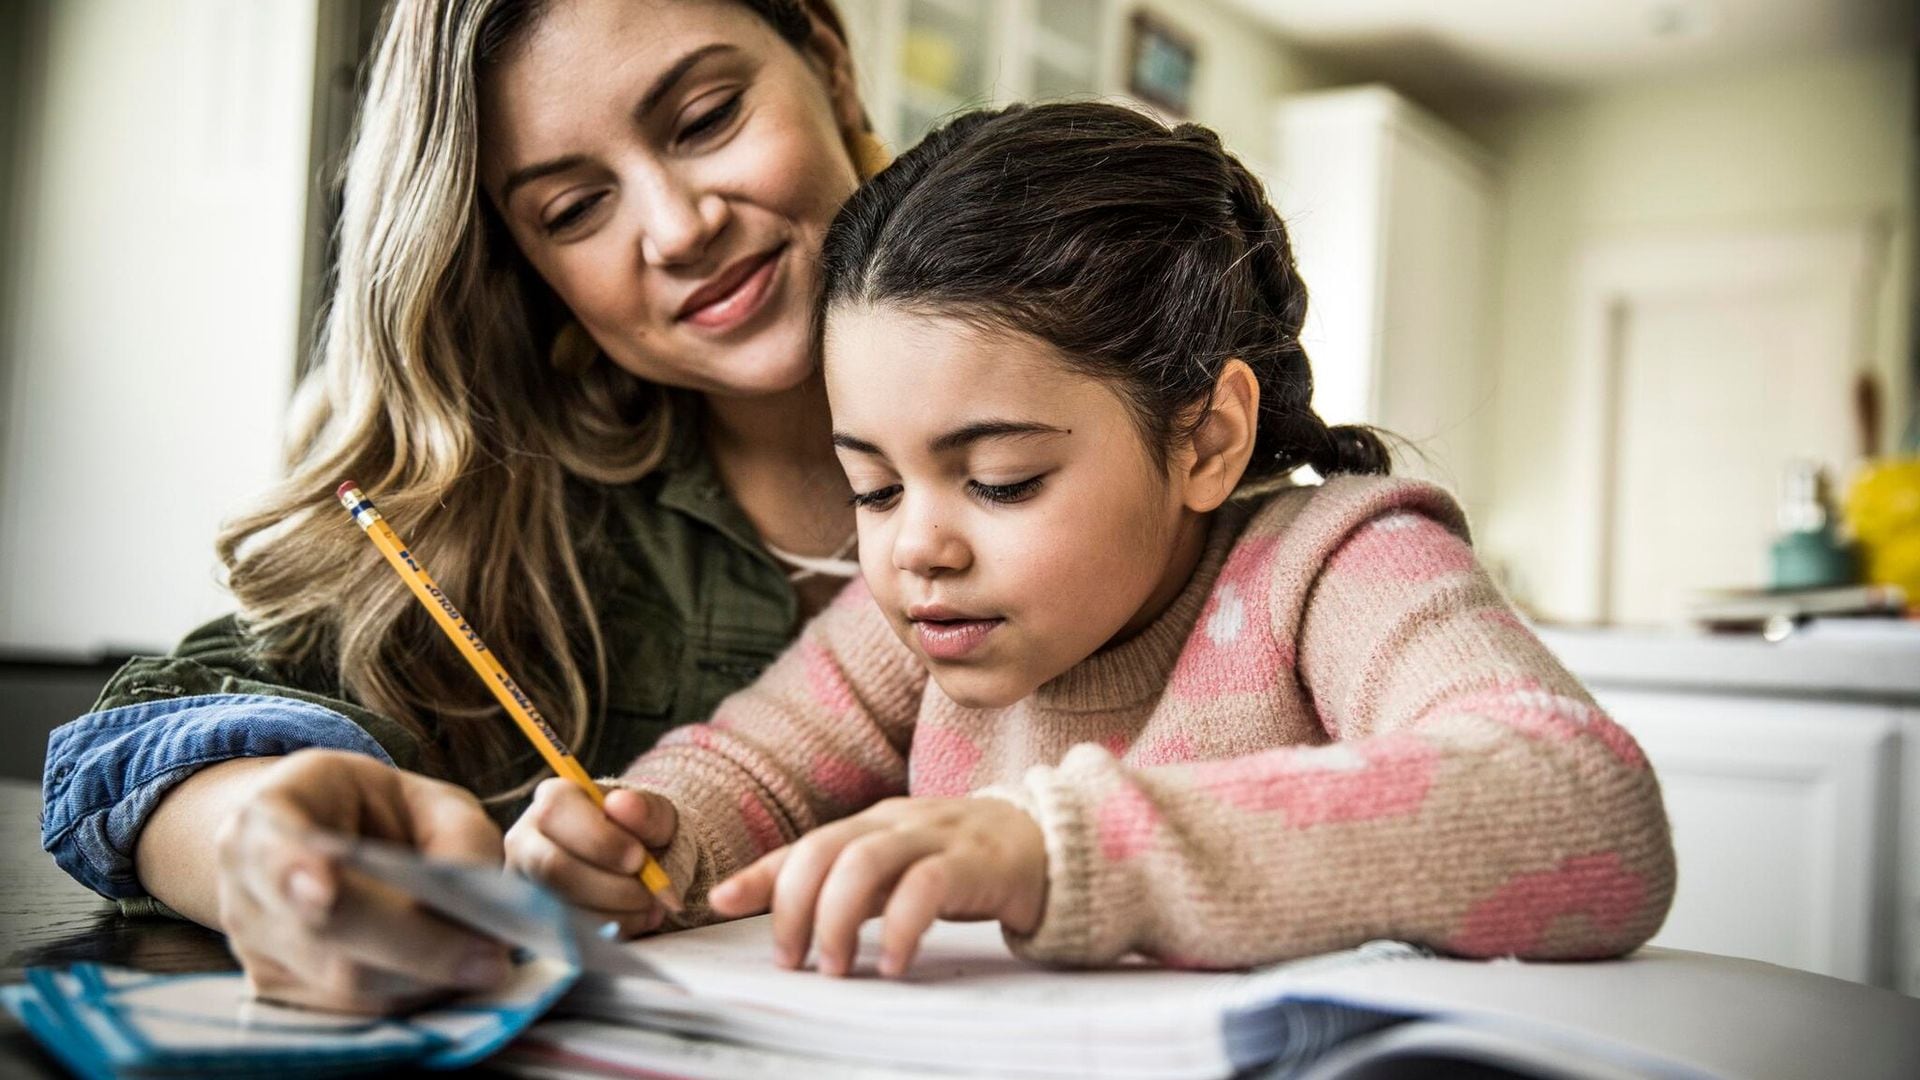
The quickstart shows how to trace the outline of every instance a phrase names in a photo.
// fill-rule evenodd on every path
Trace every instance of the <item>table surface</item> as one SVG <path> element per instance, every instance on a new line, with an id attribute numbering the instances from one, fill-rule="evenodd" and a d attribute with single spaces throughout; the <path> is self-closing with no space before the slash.
<path id="1" fill-rule="evenodd" d="M 39 840 L 40 791 L 36 783 L 0 779 L 0 984 L 19 982 L 24 968 L 91 961 L 172 973 L 235 969 L 236 965 L 219 934 L 193 923 L 160 917 L 125 918 L 116 907 L 68 877 L 41 848 Z M 12 1080 L 37 1080 L 68 1075 L 9 1014 L 0 1009 L 0 1076 Z M 500 1075 L 481 1069 L 467 1071 L 470 1076 Z"/>

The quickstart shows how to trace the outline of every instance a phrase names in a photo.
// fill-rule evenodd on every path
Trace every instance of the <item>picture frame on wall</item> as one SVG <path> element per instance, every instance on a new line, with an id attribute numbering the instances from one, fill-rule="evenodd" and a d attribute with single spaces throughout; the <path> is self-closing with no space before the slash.
<path id="1" fill-rule="evenodd" d="M 1147 11 L 1137 11 L 1132 15 L 1128 59 L 1128 90 L 1134 96 L 1175 117 L 1184 118 L 1191 114 L 1192 93 L 1198 60 L 1198 50 L 1194 39 Z"/>

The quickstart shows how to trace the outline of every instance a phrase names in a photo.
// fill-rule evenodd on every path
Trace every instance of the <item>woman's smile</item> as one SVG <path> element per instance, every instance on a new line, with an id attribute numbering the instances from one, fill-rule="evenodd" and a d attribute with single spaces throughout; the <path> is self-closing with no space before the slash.
<path id="1" fill-rule="evenodd" d="M 768 297 L 772 294 L 787 244 L 782 244 L 769 251 L 737 260 L 698 288 L 684 301 L 676 315 L 676 320 L 715 332 L 726 332 L 740 326 L 763 308 Z"/>

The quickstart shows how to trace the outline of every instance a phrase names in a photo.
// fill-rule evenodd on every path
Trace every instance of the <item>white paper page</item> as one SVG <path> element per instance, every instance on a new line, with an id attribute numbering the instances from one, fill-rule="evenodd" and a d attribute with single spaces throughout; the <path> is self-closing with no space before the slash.
<path id="1" fill-rule="evenodd" d="M 1662 948 L 1646 948 L 1624 959 L 1589 963 L 1475 962 L 1432 958 L 1372 969 L 1329 970 L 1301 980 L 1299 989 L 1462 1022 L 1529 1041 L 1547 1042 L 1651 1076 L 1720 1076 L 1729 1080 L 1781 1078 L 1920 1077 L 1920 998 L 1755 961 Z"/>
<path id="2" fill-rule="evenodd" d="M 636 941 L 629 948 L 672 984 L 643 979 L 590 980 L 577 989 L 564 1008 L 577 1015 L 798 1052 L 951 1067 L 962 1064 L 1008 1072 L 1125 1076 L 1220 1076 L 1232 1071 L 1222 1023 L 1229 1008 L 1281 998 L 1294 972 L 1407 954 L 1407 947 L 1317 958 L 1252 973 L 1185 972 L 1140 963 L 1109 970 L 1060 972 L 1012 957 L 995 922 L 934 924 L 907 979 L 887 980 L 874 973 L 880 923 L 865 926 L 861 961 L 848 979 L 780 968 L 773 963 L 770 919 L 763 917 Z"/>

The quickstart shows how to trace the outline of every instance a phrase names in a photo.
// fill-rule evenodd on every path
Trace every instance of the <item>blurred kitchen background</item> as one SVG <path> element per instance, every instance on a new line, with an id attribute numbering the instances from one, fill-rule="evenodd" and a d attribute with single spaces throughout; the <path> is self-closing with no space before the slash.
<path id="1" fill-rule="evenodd" d="M 1307 337 L 1325 416 L 1378 423 L 1404 438 L 1403 468 L 1450 485 L 1470 509 L 1481 555 L 1554 647 L 1647 747 L 1663 777 L 1682 861 L 1681 895 L 1661 943 L 1747 955 L 1920 993 L 1920 621 L 1901 616 L 1920 598 L 1920 431 L 1915 416 L 1916 12 L 1895 0 L 842 0 L 871 114 L 896 148 L 970 104 L 1070 96 L 1116 97 L 1211 126 L 1270 184 L 1314 296 Z M 379 19 L 377 0 L 0 0 L 0 775 L 37 779 L 48 729 L 83 711 L 120 656 L 164 648 L 225 606 L 210 548 L 216 525 L 276 472 L 282 413 L 322 295 L 334 166 L 352 120 L 357 69 Z"/>

